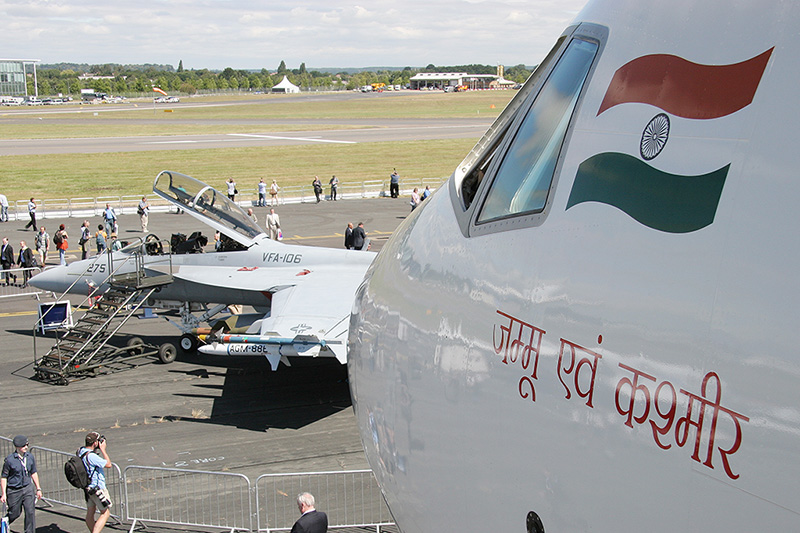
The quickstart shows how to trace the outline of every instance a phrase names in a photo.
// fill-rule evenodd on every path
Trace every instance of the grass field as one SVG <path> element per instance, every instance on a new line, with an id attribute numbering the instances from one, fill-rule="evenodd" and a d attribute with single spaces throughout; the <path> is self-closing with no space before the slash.
<path id="1" fill-rule="evenodd" d="M 233 177 L 241 190 L 254 188 L 260 177 L 277 180 L 281 186 L 307 184 L 318 174 L 325 183 L 335 173 L 343 183 L 373 179 L 385 179 L 395 166 L 405 178 L 447 177 L 478 139 L 448 140 L 362 143 L 350 145 L 317 144 L 313 145 L 173 151 L 161 151 L 25 156 L 1 156 L 0 189 L 9 199 L 86 197 L 150 193 L 155 175 L 164 168 L 183 172 L 221 189 L 226 178 Z M 289 131 L 348 127 L 352 125 L 292 123 L 292 119 L 323 119 L 448 118 L 497 115 L 515 93 L 511 91 L 459 93 L 423 92 L 383 97 L 373 95 L 363 98 L 318 100 L 305 95 L 287 96 L 266 95 L 213 100 L 220 105 L 208 107 L 191 107 L 192 99 L 187 99 L 169 112 L 158 106 L 155 113 L 143 101 L 129 111 L 95 113 L 97 106 L 85 106 L 70 113 L 21 115 L 0 112 L 0 139 L 91 137 L 217 133 L 248 133 L 265 131 Z"/>

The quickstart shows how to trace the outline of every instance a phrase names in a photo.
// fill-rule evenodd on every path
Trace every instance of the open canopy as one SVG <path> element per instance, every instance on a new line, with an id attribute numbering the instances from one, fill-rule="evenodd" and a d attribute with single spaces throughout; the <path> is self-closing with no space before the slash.
<path id="1" fill-rule="evenodd" d="M 175 172 L 166 170 L 159 173 L 155 179 L 153 187 L 154 193 L 167 200 L 234 240 L 245 246 L 251 246 L 255 241 L 257 236 L 264 233 L 247 215 L 240 207 L 224 195 L 203 182 L 189 176 Z"/>

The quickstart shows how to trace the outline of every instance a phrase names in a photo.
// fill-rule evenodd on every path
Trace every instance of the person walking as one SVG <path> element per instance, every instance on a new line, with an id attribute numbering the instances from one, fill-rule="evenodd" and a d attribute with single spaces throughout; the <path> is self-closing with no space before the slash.
<path id="1" fill-rule="evenodd" d="M 227 195 L 230 200 L 235 202 L 235 195 L 239 193 L 234 180 L 232 177 L 226 182 L 227 190 Z"/>
<path id="2" fill-rule="evenodd" d="M 25 241 L 20 241 L 20 249 L 18 257 L 18 263 L 21 269 L 22 267 L 23 281 L 23 288 L 27 287 L 27 283 L 31 276 L 31 270 L 36 266 L 31 248 L 28 248 Z"/>
<path id="3" fill-rule="evenodd" d="M 28 203 L 28 208 L 30 219 L 27 225 L 26 223 L 25 229 L 27 229 L 31 226 L 34 231 L 37 231 L 36 214 L 36 210 L 37 206 L 34 197 L 31 197 Z"/>
<path id="4" fill-rule="evenodd" d="M 149 211 L 150 207 L 145 195 L 143 196 L 138 205 L 137 209 L 137 213 L 139 214 L 142 232 L 147 234 L 148 230 Z"/>
<path id="5" fill-rule="evenodd" d="M 112 504 L 106 486 L 105 473 L 104 469 L 113 467 L 112 463 L 107 452 L 107 440 L 98 433 L 93 431 L 88 433 L 85 438 L 85 446 L 79 449 L 77 453 L 82 459 L 89 475 L 89 485 L 84 495 L 87 506 L 87 511 L 85 521 L 87 527 L 91 533 L 100 533 L 104 527 L 110 515 L 110 508 Z M 95 518 L 95 512 L 100 512 L 99 517 Z"/>
<path id="6" fill-rule="evenodd" d="M 87 259 L 88 255 L 89 242 L 91 235 L 89 225 L 90 225 L 88 220 L 84 220 L 83 224 L 81 226 L 80 231 L 79 244 L 81 247 L 81 259 L 83 260 Z"/>
<path id="7" fill-rule="evenodd" d="M 261 178 L 257 186 L 258 194 L 258 198 L 257 207 L 266 207 L 266 203 L 267 185 L 263 178 Z"/>
<path id="8" fill-rule="evenodd" d="M 274 209 L 270 208 L 270 213 L 266 217 L 266 227 L 268 234 L 269 238 L 273 240 L 278 240 L 278 235 L 281 229 L 279 215 L 275 213 Z"/>
<path id="9" fill-rule="evenodd" d="M 331 199 L 334 201 L 338 200 L 337 199 L 337 194 L 339 181 L 337 177 L 333 175 L 329 182 L 331 189 Z"/>
<path id="10" fill-rule="evenodd" d="M 390 178 L 390 194 L 391 198 L 398 198 L 399 194 L 399 175 L 394 168 Z"/>
<path id="11" fill-rule="evenodd" d="M 35 247 L 40 257 L 42 267 L 46 266 L 47 254 L 49 250 L 50 241 L 50 237 L 46 230 L 46 226 L 41 226 L 35 240 Z"/>
<path id="12" fill-rule="evenodd" d="M 0 194 L 0 222 L 9 222 L 8 211 L 9 204 L 7 198 L 5 194 Z"/>
<path id="13" fill-rule="evenodd" d="M 272 183 L 270 187 L 270 196 L 271 194 L 270 206 L 274 206 L 278 205 L 278 195 L 280 188 L 277 183 L 276 180 L 272 180 Z"/>
<path id="14" fill-rule="evenodd" d="M 318 176 L 316 176 L 312 183 L 313 188 L 316 198 L 316 202 L 320 204 L 321 198 L 320 198 L 323 193 L 323 189 L 321 181 Z"/>
<path id="15" fill-rule="evenodd" d="M 15 257 L 13 248 L 10 244 L 8 238 L 4 237 L 2 241 L 2 246 L 0 246 L 0 264 L 2 267 L 6 286 L 11 285 L 11 280 L 12 276 L 15 284 L 17 281 L 17 275 L 12 273 L 9 270 L 15 265 Z"/>
<path id="16" fill-rule="evenodd" d="M 298 495 L 297 499 L 297 503 L 301 516 L 295 523 L 291 529 L 291 533 L 326 533 L 328 529 L 328 519 L 326 513 L 316 510 L 314 496 L 307 491 Z"/>
<path id="17" fill-rule="evenodd" d="M 9 524 L 14 522 L 21 514 L 24 508 L 25 515 L 24 524 L 24 533 L 35 533 L 36 529 L 35 516 L 35 502 L 43 496 L 34 456 L 28 452 L 29 443 L 27 437 L 18 434 L 13 440 L 15 451 L 5 458 L 0 477 L 0 501 L 8 505 L 8 514 Z"/>
<path id="18" fill-rule="evenodd" d="M 56 247 L 59 253 L 59 264 L 63 266 L 67 265 L 65 255 L 68 248 L 68 234 L 65 228 L 65 224 L 59 224 L 59 230 L 55 234 L 53 239 Z"/>
<path id="19" fill-rule="evenodd" d="M 105 209 L 103 213 L 103 217 L 105 225 L 105 231 L 107 235 L 118 232 L 117 223 L 117 217 L 114 209 L 107 203 Z"/>

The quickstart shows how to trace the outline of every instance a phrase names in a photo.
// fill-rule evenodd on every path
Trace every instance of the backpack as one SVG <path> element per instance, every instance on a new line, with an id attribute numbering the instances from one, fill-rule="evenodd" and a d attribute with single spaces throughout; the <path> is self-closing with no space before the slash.
<path id="1" fill-rule="evenodd" d="M 64 465 L 64 471 L 67 481 L 73 486 L 77 488 L 85 489 L 89 486 L 90 480 L 88 472 L 83 460 L 83 459 L 90 451 L 86 451 L 80 457 L 77 453 L 69 458 Z"/>
<path id="2" fill-rule="evenodd" d="M 53 239 L 53 243 L 57 246 L 62 244 L 62 236 L 60 231 L 54 234 Z"/>

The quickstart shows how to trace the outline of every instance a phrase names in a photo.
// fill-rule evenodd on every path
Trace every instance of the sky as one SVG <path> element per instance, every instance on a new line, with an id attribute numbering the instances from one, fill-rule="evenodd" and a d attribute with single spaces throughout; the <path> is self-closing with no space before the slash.
<path id="1" fill-rule="evenodd" d="M 276 69 L 283 59 L 290 70 L 305 62 L 307 69 L 330 67 L 410 66 L 482 64 L 537 65 L 587 0 L 372 0 L 358 4 L 341 0 L 289 0 L 285 2 L 253 0 L 0 0 L 0 56 L 4 59 L 39 59 L 43 64 L 62 63 L 170 64 L 176 67 L 181 60 L 185 69 Z"/>

